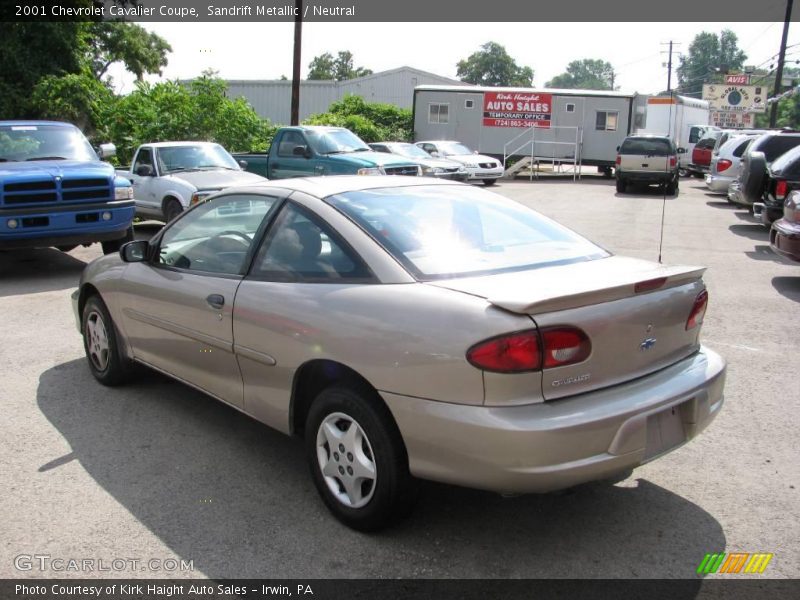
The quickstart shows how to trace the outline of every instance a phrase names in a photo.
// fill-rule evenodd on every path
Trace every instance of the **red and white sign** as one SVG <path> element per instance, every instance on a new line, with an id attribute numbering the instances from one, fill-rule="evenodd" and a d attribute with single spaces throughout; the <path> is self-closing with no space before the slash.
<path id="1" fill-rule="evenodd" d="M 725 74 L 725 83 L 728 85 L 750 85 L 750 74 Z"/>
<path id="2" fill-rule="evenodd" d="M 491 127 L 527 127 L 550 128 L 551 124 L 552 104 L 552 95 L 547 93 L 492 92 L 484 92 L 483 125 Z"/>

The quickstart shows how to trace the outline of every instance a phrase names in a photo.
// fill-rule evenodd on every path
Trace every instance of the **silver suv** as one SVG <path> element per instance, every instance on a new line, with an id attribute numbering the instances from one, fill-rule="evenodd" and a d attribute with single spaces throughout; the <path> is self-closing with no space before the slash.
<path id="1" fill-rule="evenodd" d="M 658 184 L 665 187 L 667 193 L 673 195 L 677 193 L 679 177 L 678 166 L 678 154 L 686 151 L 682 148 L 676 149 L 671 139 L 667 136 L 649 135 L 637 135 L 627 137 L 617 149 L 616 166 L 616 191 L 623 194 L 631 183 Z"/>

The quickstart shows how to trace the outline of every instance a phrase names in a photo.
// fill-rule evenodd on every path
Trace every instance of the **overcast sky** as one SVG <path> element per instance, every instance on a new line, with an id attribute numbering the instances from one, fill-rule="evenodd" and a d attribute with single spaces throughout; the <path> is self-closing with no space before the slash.
<path id="1" fill-rule="evenodd" d="M 563 72 L 570 61 L 585 58 L 601 59 L 611 62 L 617 74 L 616 84 L 624 91 L 655 93 L 667 88 L 666 42 L 675 41 L 675 52 L 686 52 L 695 35 L 702 31 L 719 32 L 727 27 L 737 33 L 739 46 L 748 56 L 747 63 L 765 68 L 775 63 L 780 44 L 782 23 L 355 23 L 305 23 L 303 27 L 303 77 L 312 58 L 324 52 L 352 51 L 356 65 L 379 71 L 406 65 L 455 78 L 457 62 L 474 52 L 486 41 L 499 42 L 519 64 L 532 67 L 535 73 L 534 84 L 540 87 L 556 75 Z M 276 79 L 283 75 L 292 76 L 293 23 L 144 23 L 144 27 L 164 37 L 173 48 L 163 77 L 184 79 L 197 76 L 206 68 L 215 69 L 224 79 Z M 119 92 L 131 92 L 133 79 L 119 68 L 112 72 Z M 792 23 L 789 34 L 789 46 L 800 43 L 800 26 Z M 787 60 L 800 60 L 799 45 L 787 51 Z"/>

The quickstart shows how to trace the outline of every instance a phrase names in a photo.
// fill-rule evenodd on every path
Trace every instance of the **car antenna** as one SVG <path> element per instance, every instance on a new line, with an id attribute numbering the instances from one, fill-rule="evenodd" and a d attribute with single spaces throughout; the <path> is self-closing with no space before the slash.
<path id="1" fill-rule="evenodd" d="M 664 183 L 663 188 L 662 211 L 660 229 L 660 236 L 658 254 L 658 263 L 662 264 L 663 237 L 664 233 L 665 213 L 667 190 L 667 185 Z M 669 89 L 670 97 L 668 120 L 668 128 L 671 130 L 675 130 L 672 126 L 672 116 L 674 100 L 674 95 L 672 89 Z M 665 168 L 665 173 L 668 174 L 669 168 L 669 160 L 668 158 Z"/>

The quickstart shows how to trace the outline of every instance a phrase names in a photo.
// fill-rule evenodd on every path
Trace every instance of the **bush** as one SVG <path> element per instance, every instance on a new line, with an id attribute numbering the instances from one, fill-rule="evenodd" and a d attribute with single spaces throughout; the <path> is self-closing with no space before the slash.
<path id="1" fill-rule="evenodd" d="M 360 96 L 347 95 L 342 100 L 332 103 L 329 108 L 328 112 L 309 116 L 303 124 L 316 125 L 327 125 L 345 127 L 351 130 L 368 143 L 383 141 L 411 141 L 413 134 L 412 112 L 408 109 L 403 109 L 386 103 L 367 103 Z"/>

